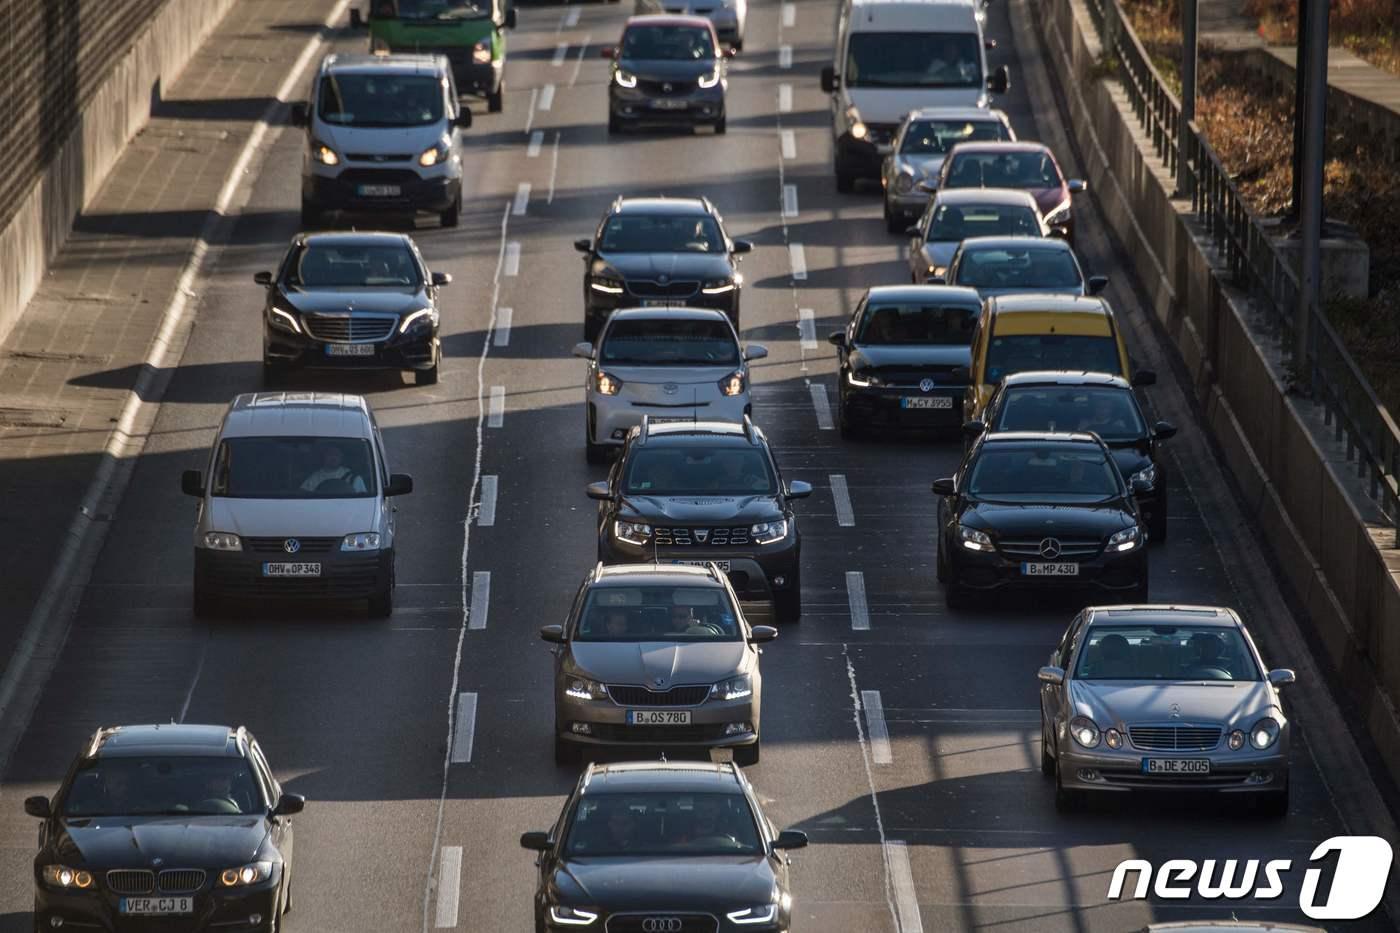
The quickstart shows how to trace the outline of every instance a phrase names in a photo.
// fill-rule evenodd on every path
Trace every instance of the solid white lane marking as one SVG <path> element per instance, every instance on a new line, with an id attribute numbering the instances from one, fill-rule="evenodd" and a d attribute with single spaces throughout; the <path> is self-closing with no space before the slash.
<path id="1" fill-rule="evenodd" d="M 523 216 L 527 212 L 531 189 L 532 185 L 528 182 L 522 182 L 518 185 L 512 208 L 513 215 L 518 216 Z"/>
<path id="2" fill-rule="evenodd" d="M 789 248 L 791 271 L 793 279 L 801 281 L 807 279 L 807 269 L 803 244 L 799 243 L 790 243 Z"/>
<path id="3" fill-rule="evenodd" d="M 554 199 L 559 157 L 559 149 L 562 132 L 556 132 L 552 145 L 551 169 L 547 203 L 552 204 Z"/>
<path id="4" fill-rule="evenodd" d="M 861 631 L 868 631 L 870 627 L 869 616 L 863 572 L 857 571 L 849 571 L 845 573 L 852 630 Z"/>
<path id="5" fill-rule="evenodd" d="M 536 130 L 531 133 L 527 149 L 527 157 L 534 158 L 538 156 L 543 143 L 544 134 L 542 130 Z"/>
<path id="6" fill-rule="evenodd" d="M 491 428 L 502 428 L 505 408 L 505 387 L 500 385 L 493 385 L 490 390 L 487 426 Z"/>
<path id="7" fill-rule="evenodd" d="M 444 846 L 441 851 L 438 877 L 437 898 L 435 921 L 435 928 L 454 928 L 458 925 L 463 848 L 459 846 Z"/>
<path id="8" fill-rule="evenodd" d="M 509 307 L 502 307 L 497 309 L 497 323 L 493 333 L 493 344 L 498 347 L 509 346 L 511 326 L 513 314 L 513 309 Z"/>
<path id="9" fill-rule="evenodd" d="M 779 46 L 778 55 L 778 65 L 780 69 L 791 69 L 793 61 L 793 54 L 791 45 L 784 44 Z"/>
<path id="10" fill-rule="evenodd" d="M 898 918 L 898 928 L 901 933 L 923 933 L 919 905 L 906 843 L 900 840 L 887 840 L 884 845 L 885 858 L 890 879 L 893 886 Z"/>
<path id="11" fill-rule="evenodd" d="M 537 106 L 540 111 L 547 111 L 551 110 L 555 92 L 555 84 L 547 84 L 541 91 L 539 97 Z"/>
<path id="12" fill-rule="evenodd" d="M 834 474 L 829 477 L 839 527 L 852 527 L 856 524 L 846 476 L 842 474 Z"/>
<path id="13" fill-rule="evenodd" d="M 850 656 L 848 644 L 842 643 L 842 650 L 849 682 L 853 721 L 862 757 L 862 761 L 866 775 L 868 791 L 876 828 L 885 856 L 885 894 L 892 922 L 899 931 L 899 916 L 890 879 L 890 860 L 885 848 L 887 841 L 879 798 L 876 788 L 861 710 L 861 701 L 853 663 Z"/>
<path id="14" fill-rule="evenodd" d="M 862 690 L 860 694 L 870 742 L 872 760 L 876 764 L 892 764 L 892 755 L 887 725 L 884 715 L 881 694 L 876 690 Z"/>
<path id="15" fill-rule="evenodd" d="M 569 28 L 577 26 L 579 22 L 581 13 L 581 8 L 577 7 L 573 7 L 567 12 L 565 20 L 565 26 Z"/>
<path id="16" fill-rule="evenodd" d="M 580 75 L 583 62 L 586 56 L 591 38 L 591 34 L 586 34 L 581 42 L 578 55 L 575 62 L 568 84 L 570 87 L 574 87 Z"/>
<path id="17" fill-rule="evenodd" d="M 834 428 L 825 384 L 817 383 L 810 383 L 809 388 L 819 430 L 830 430 Z"/>
<path id="18" fill-rule="evenodd" d="M 477 523 L 479 527 L 493 527 L 495 521 L 498 486 L 498 475 L 483 475 L 481 482 L 481 491 L 477 514 Z"/>
<path id="19" fill-rule="evenodd" d="M 814 310 L 809 308 L 800 308 L 798 312 L 799 318 L 798 327 L 802 350 L 816 350 L 818 346 L 816 335 Z"/>
<path id="20" fill-rule="evenodd" d="M 486 628 L 489 609 L 490 587 L 491 575 L 489 571 L 477 571 L 473 573 L 471 602 L 470 604 L 468 629 L 473 630 L 482 630 Z"/>
<path id="21" fill-rule="evenodd" d="M 783 28 L 792 28 L 795 26 L 796 14 L 796 8 L 795 3 L 789 2 L 784 2 L 781 6 L 781 20 Z"/>
<path id="22" fill-rule="evenodd" d="M 789 129 L 780 130 L 780 146 L 782 157 L 789 160 L 797 158 L 796 144 L 794 131 Z"/>
<path id="23" fill-rule="evenodd" d="M 475 692 L 460 692 L 458 697 L 451 756 L 452 764 L 470 763 L 472 755 L 478 696 Z"/>
<path id="24" fill-rule="evenodd" d="M 538 96 L 538 88 L 532 88 L 531 93 L 530 102 L 526 111 L 527 115 L 524 130 L 527 135 L 531 133 L 531 129 L 533 124 Z"/>
<path id="25" fill-rule="evenodd" d="M 519 241 L 511 241 L 506 244 L 502 274 L 509 277 L 517 276 L 519 271 L 521 248 Z"/>
<path id="26" fill-rule="evenodd" d="M 791 112 L 793 104 L 792 84 L 780 84 L 778 90 L 778 108 L 781 113 Z"/>
<path id="27" fill-rule="evenodd" d="M 782 216 L 785 218 L 795 218 L 799 215 L 797 185 L 793 184 L 785 184 L 782 188 Z"/>
<path id="28" fill-rule="evenodd" d="M 196 668 L 178 715 L 177 722 L 184 723 L 196 689 L 201 677 L 208 650 L 209 638 L 206 637 L 201 643 L 200 653 Z"/>
<path id="29" fill-rule="evenodd" d="M 557 67 L 562 66 L 568 52 L 569 44 L 565 42 L 557 43 L 556 49 L 552 58 L 552 66 Z"/>

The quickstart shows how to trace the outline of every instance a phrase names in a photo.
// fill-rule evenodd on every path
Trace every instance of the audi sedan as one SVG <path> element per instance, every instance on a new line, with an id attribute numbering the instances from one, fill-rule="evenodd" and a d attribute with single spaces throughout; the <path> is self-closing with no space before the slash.
<path id="1" fill-rule="evenodd" d="M 1289 809 L 1289 724 L 1280 689 L 1296 680 L 1292 669 L 1267 669 L 1239 614 L 1229 608 L 1151 605 L 1088 607 L 1073 620 L 1038 676 L 1041 695 L 1041 770 L 1055 781 L 1057 810 L 1074 810 L 1088 797 L 1147 790 L 1187 792 L 1204 791 L 1250 799 L 1268 816 L 1283 817 Z"/>

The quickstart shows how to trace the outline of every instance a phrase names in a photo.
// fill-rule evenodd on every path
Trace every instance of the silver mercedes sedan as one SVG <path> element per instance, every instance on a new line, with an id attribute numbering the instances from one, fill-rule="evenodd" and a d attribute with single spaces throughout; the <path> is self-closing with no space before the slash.
<path id="1" fill-rule="evenodd" d="M 1041 769 L 1055 780 L 1057 810 L 1075 811 L 1088 794 L 1147 790 L 1204 791 L 1247 795 L 1269 816 L 1286 816 L 1289 797 L 1289 726 L 1279 688 L 1296 680 L 1292 669 L 1267 670 L 1239 615 L 1229 608 L 1149 605 L 1088 607 L 1073 620 L 1039 676 L 1041 691 Z"/>

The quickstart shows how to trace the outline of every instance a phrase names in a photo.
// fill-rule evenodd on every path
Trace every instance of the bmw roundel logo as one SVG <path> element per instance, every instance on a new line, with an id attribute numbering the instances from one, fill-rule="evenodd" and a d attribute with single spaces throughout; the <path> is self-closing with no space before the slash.
<path id="1" fill-rule="evenodd" d="M 930 378 L 923 378 L 919 383 L 919 388 L 921 391 L 926 393 L 932 391 L 935 386 L 934 380 Z"/>
<path id="2" fill-rule="evenodd" d="M 295 538 L 289 538 L 284 541 L 283 546 L 284 551 L 289 554 L 293 554 L 298 553 L 301 548 L 301 542 Z"/>

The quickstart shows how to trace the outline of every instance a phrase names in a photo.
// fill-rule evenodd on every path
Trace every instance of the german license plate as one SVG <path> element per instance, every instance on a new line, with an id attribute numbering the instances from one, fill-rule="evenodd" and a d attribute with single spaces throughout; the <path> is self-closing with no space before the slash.
<path id="1" fill-rule="evenodd" d="M 397 185 L 359 185 L 357 188 L 358 195 L 364 197 L 398 197 L 401 193 L 401 187 Z"/>
<path id="2" fill-rule="evenodd" d="M 670 307 L 679 306 L 675 300 L 665 299 L 652 299 L 650 300 L 644 300 L 640 303 L 642 307 Z"/>
<path id="3" fill-rule="evenodd" d="M 375 345 L 370 343 L 362 344 L 326 344 L 325 351 L 328 356 L 355 357 L 367 357 L 375 355 Z"/>
<path id="4" fill-rule="evenodd" d="M 1210 773 L 1210 759 L 1179 759 L 1145 758 L 1142 761 L 1142 773 L 1150 775 L 1194 775 L 1206 775 Z"/>
<path id="5" fill-rule="evenodd" d="M 705 561 L 697 560 L 674 560 L 670 563 L 675 564 L 691 566 L 705 566 L 713 562 L 719 569 L 726 574 L 730 572 L 730 561 L 726 560 Z"/>
<path id="6" fill-rule="evenodd" d="M 264 562 L 263 567 L 263 575 L 269 577 L 317 577 L 321 575 L 321 564 L 308 562 Z"/>
<path id="7" fill-rule="evenodd" d="M 656 99 L 651 102 L 651 106 L 655 109 L 668 110 L 682 110 L 687 108 L 688 102 L 684 100 L 662 99 Z"/>
<path id="8" fill-rule="evenodd" d="M 120 912 L 124 914 L 155 915 L 193 914 L 193 898 L 188 896 L 179 897 L 123 897 L 120 902 Z"/>
<path id="9" fill-rule="evenodd" d="M 907 409 L 931 409 L 950 410 L 953 406 L 953 400 L 951 396 L 929 396 L 925 397 L 901 397 L 901 407 Z"/>
<path id="10" fill-rule="evenodd" d="M 1021 574 L 1028 576 L 1079 576 L 1079 564 L 1072 562 L 1021 562 Z"/>
<path id="11" fill-rule="evenodd" d="M 687 710 L 628 710 L 626 716 L 628 725 L 659 725 L 663 726 L 686 725 L 691 724 L 691 713 Z"/>

